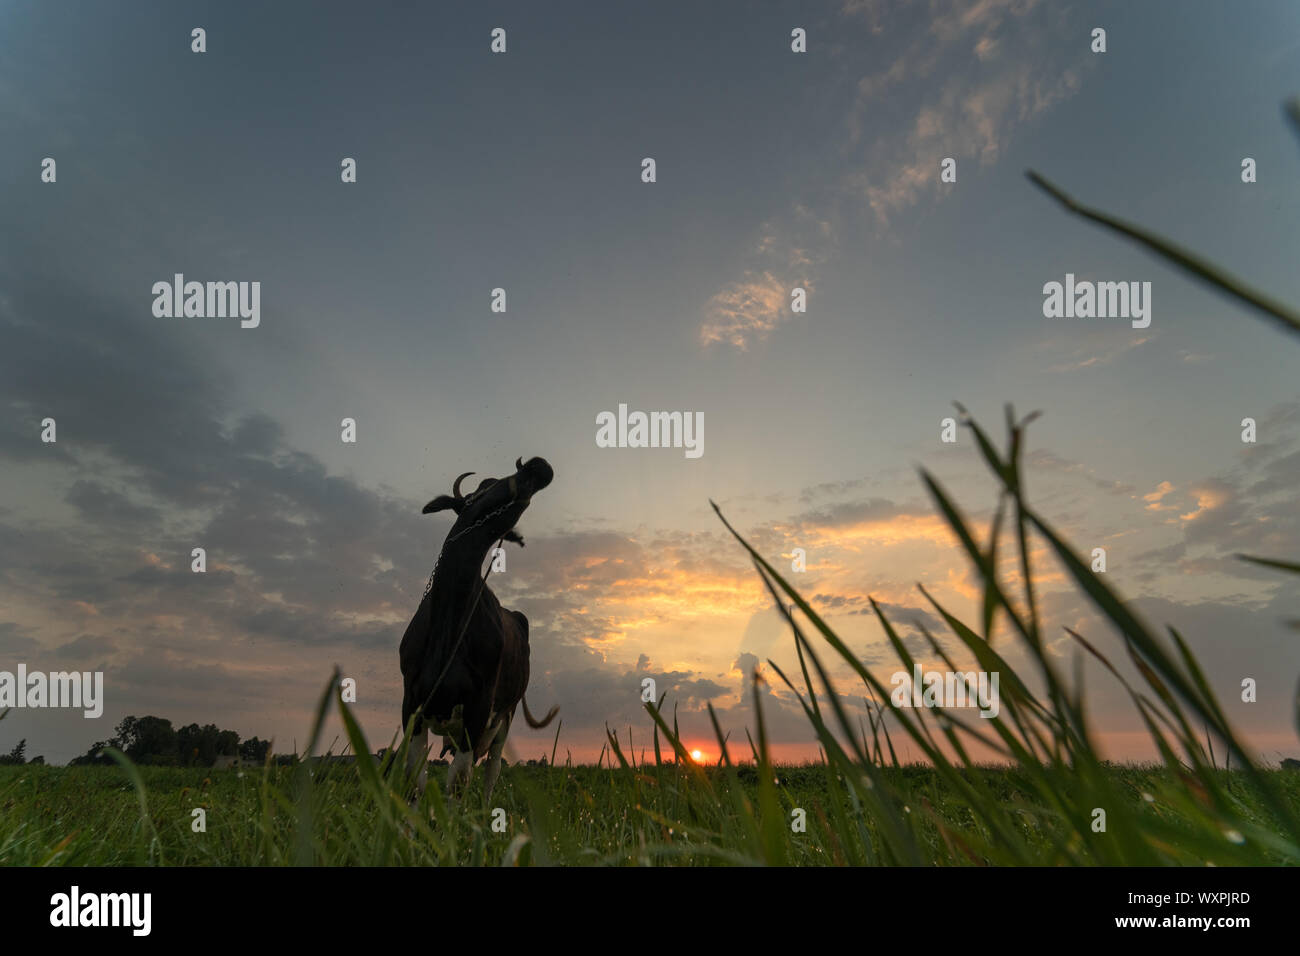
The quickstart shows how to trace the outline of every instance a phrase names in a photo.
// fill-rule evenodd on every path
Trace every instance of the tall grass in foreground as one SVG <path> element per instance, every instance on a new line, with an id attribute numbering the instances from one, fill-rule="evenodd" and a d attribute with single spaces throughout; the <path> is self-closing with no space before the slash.
<path id="1" fill-rule="evenodd" d="M 1185 641 L 1172 626 L 1164 641 L 1126 605 L 1024 499 L 1021 464 L 1025 427 L 1035 416 L 1019 421 L 1007 407 L 1007 448 L 1001 455 L 983 429 L 958 406 L 1000 488 L 998 506 L 983 549 L 960 510 L 933 475 L 922 469 L 921 479 L 984 585 L 978 632 L 920 590 L 983 670 L 1002 675 L 1002 711 L 981 728 L 940 707 L 933 718 L 894 706 L 889 692 L 788 581 L 713 508 L 750 557 L 793 633 L 803 690 L 770 660 L 773 670 L 798 699 L 824 750 L 831 819 L 818 807 L 818 819 L 842 861 L 916 864 L 965 859 L 973 863 L 1094 863 L 1130 865 L 1220 862 L 1300 861 L 1300 813 L 1278 777 L 1259 768 L 1231 726 Z M 1078 648 L 1072 686 L 1047 648 L 1035 593 L 1030 537 L 1039 536 L 1113 628 L 1143 683 L 1133 687 L 1100 648 L 1067 627 Z M 1092 655 L 1123 685 L 1160 754 L 1163 772 L 1155 789 L 1136 801 L 1102 760 L 1087 721 L 1081 653 Z M 1191 275 L 1261 312 L 1290 334 L 1300 332 L 1300 314 L 1166 239 L 1102 212 L 1084 207 L 1035 172 L 1028 177 L 1072 212 L 1138 242 Z M 919 834 L 909 792 L 898 785 L 899 760 L 885 725 L 883 704 L 969 813 L 966 827 L 953 827 L 923 795 L 919 807 L 943 840 L 943 850 Z M 755 693 L 758 744 L 750 741 L 759 770 L 757 814 L 747 802 L 737 808 L 752 824 L 748 848 L 767 862 L 786 862 L 789 837 L 773 781 L 759 693 Z M 857 735 L 822 657 L 849 665 L 876 706 L 870 741 Z M 1033 804 L 1004 800 L 968 753 L 976 742 L 1017 767 L 1036 800 Z M 1040 701 L 990 642 L 996 616 L 1005 616 L 1047 693 Z M 1220 740 L 1259 803 L 1250 807 L 1200 742 L 1196 727 Z M 1013 600 L 997 574 L 998 551 L 1008 520 L 1023 591 Z M 902 667 L 911 673 L 914 659 L 873 598 L 872 606 Z M 678 737 L 652 704 L 646 708 L 685 766 L 691 766 Z M 792 601 L 822 640 L 815 647 L 787 608 Z M 922 629 L 932 651 L 953 671 L 958 670 L 933 635 Z M 1297 563 L 1267 558 L 1244 559 L 1299 574 Z M 731 767 L 725 739 L 710 706 L 724 765 Z M 1300 99 L 1285 108 L 1289 120 L 1300 131 Z M 707 789 L 710 782 L 696 769 L 696 788 Z M 1045 835 L 1050 846 L 1045 858 L 1039 840 Z M 1295 710 L 1300 726 L 1300 687 Z"/>
<path id="2" fill-rule="evenodd" d="M 908 795 L 896 787 L 897 749 L 882 719 L 872 718 L 871 741 L 855 733 L 824 659 L 848 664 L 869 694 L 924 754 L 945 786 L 958 794 L 971 814 L 969 827 L 950 827 L 925 799 L 920 805 L 947 845 L 947 857 L 958 853 L 974 863 L 1095 863 L 1121 865 L 1221 862 L 1300 861 L 1300 813 L 1275 774 L 1261 770 L 1229 724 L 1193 655 L 1175 628 L 1163 641 L 1092 571 L 1022 496 L 1021 465 L 1025 421 L 1017 422 L 1008 408 L 1008 448 L 1003 456 L 976 422 L 966 419 L 979 449 L 1002 488 L 985 549 L 939 482 L 923 469 L 921 478 L 975 569 L 984 589 L 979 631 L 959 619 L 921 587 L 923 594 L 982 670 L 1001 674 L 1001 711 L 995 718 L 973 721 L 937 706 L 928 720 L 924 711 L 894 707 L 887 689 L 792 586 L 718 514 L 749 555 L 791 627 L 801 667 L 802 690 L 772 661 L 771 667 L 799 701 L 826 754 L 826 765 L 852 808 L 863 807 L 880 825 L 875 839 L 857 846 L 866 862 L 932 863 L 935 848 L 924 844 L 906 818 Z M 1042 537 L 1075 582 L 1108 620 L 1143 681 L 1138 687 L 1125 680 L 1106 653 L 1078 633 L 1066 629 L 1077 644 L 1073 682 L 1066 680 L 1046 643 L 1033 584 L 1031 539 Z M 1159 752 L 1164 773 L 1155 778 L 1156 788 L 1136 801 L 1102 759 L 1087 719 L 1081 664 L 1083 652 L 1097 658 L 1124 687 Z M 1031 790 L 1033 805 L 1002 800 L 969 753 L 976 742 L 1017 768 Z M 989 641 L 997 616 L 1004 615 L 1046 692 L 1042 701 L 1028 690 L 1027 674 L 1017 673 Z M 1023 586 L 1013 597 L 997 576 L 997 556 L 1004 534 L 1012 539 Z M 871 603 L 902 666 L 911 673 L 914 659 L 874 599 Z M 1223 742 L 1238 775 L 1218 769 L 1199 738 L 1200 729 Z M 821 648 L 807 637 L 785 606 L 792 601 L 825 644 Z M 933 653 L 953 671 L 960 671 L 932 634 L 922 629 Z M 1259 802 L 1248 808 L 1233 780 L 1246 781 Z M 760 714 L 758 760 L 767 761 Z M 1046 834 L 1051 848 L 1045 861 L 1039 839 Z M 1098 810 L 1105 813 L 1105 830 L 1098 832 Z"/>

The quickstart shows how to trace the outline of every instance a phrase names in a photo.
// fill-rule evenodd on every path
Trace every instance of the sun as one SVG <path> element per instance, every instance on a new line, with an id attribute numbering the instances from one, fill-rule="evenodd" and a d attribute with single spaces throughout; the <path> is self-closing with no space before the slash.
<path id="1" fill-rule="evenodd" d="M 702 759 L 703 755 L 699 748 L 691 751 L 690 755 L 694 761 L 698 762 Z"/>

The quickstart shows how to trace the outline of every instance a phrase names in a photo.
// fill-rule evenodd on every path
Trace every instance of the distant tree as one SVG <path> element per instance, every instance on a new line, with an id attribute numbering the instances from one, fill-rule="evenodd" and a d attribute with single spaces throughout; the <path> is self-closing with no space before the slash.
<path id="1" fill-rule="evenodd" d="M 218 756 L 238 756 L 248 761 L 264 762 L 270 750 L 271 743 L 255 737 L 241 743 L 238 732 L 222 729 L 211 723 L 202 726 L 193 723 L 174 729 L 170 721 L 156 716 L 128 716 L 121 721 L 110 739 L 94 743 L 85 754 L 71 760 L 72 765 L 111 764 L 112 760 L 104 751 L 110 747 L 121 750 L 134 762 L 144 764 L 170 764 L 211 767 Z M 0 755 L 0 763 L 15 762 Z"/>
<path id="2" fill-rule="evenodd" d="M 201 728 L 195 723 L 177 728 L 177 747 L 178 759 L 181 764 L 187 766 L 195 764 L 199 760 L 201 745 Z"/>
<path id="3" fill-rule="evenodd" d="M 202 725 L 190 724 L 177 730 L 177 749 L 180 762 L 185 765 L 212 766 L 219 755 L 236 756 L 239 752 L 239 736 L 235 731 L 222 730 L 213 724 Z"/>
<path id="4" fill-rule="evenodd" d="M 16 764 L 20 765 L 26 763 L 25 756 L 26 741 L 23 737 L 7 756 L 0 757 L 0 764 L 11 765 Z"/>
<path id="5" fill-rule="evenodd" d="M 70 765 L 104 765 L 113 764 L 112 759 L 103 751 L 110 746 L 116 746 L 115 742 L 111 741 L 98 741 L 91 745 L 86 754 L 76 757 L 70 761 Z"/>
<path id="6" fill-rule="evenodd" d="M 176 759 L 178 735 L 169 720 L 153 716 L 139 717 L 127 716 L 118 726 L 109 744 L 120 749 L 135 762 L 157 762 L 157 758 L 172 760 Z M 156 758 L 152 761 L 147 761 L 143 758 Z"/>
<path id="7" fill-rule="evenodd" d="M 239 752 L 239 736 L 236 732 L 228 730 L 222 730 L 217 733 L 216 740 L 216 752 L 218 755 L 237 756 Z"/>
<path id="8" fill-rule="evenodd" d="M 177 730 L 179 760 L 185 765 L 194 765 L 205 766 L 210 765 L 215 757 L 215 734 L 208 735 L 205 728 L 194 722 Z"/>
<path id="9" fill-rule="evenodd" d="M 265 763 L 271 744 L 270 740 L 264 741 L 255 736 L 240 743 L 238 749 L 238 754 L 243 762 L 260 765 Z"/>

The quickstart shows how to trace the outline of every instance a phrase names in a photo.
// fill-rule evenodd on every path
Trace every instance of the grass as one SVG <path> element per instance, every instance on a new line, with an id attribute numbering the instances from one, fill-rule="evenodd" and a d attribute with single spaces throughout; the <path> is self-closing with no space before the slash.
<path id="1" fill-rule="evenodd" d="M 710 707 L 722 757 L 715 768 L 693 764 L 661 702 L 646 704 L 656 761 L 638 764 L 608 731 L 608 767 L 509 767 L 494 801 L 506 814 L 482 806 L 474 784 L 461 806 L 444 799 L 438 773 L 416 807 L 407 804 L 412 782 L 403 770 L 408 739 L 380 765 L 331 677 L 319 703 L 309 751 L 314 753 L 326 713 L 338 706 L 356 762 L 244 772 L 135 767 L 119 754 L 119 768 L 0 767 L 0 864 L 344 865 L 543 864 L 1237 865 L 1300 863 L 1300 773 L 1261 767 L 1235 732 L 1181 634 L 1156 631 L 1095 573 L 1023 494 L 1021 464 L 1027 425 L 1008 408 L 1004 451 L 958 406 L 999 489 L 996 510 L 988 531 L 980 535 L 935 477 L 923 470 L 921 480 L 983 585 L 978 621 L 966 623 L 920 588 L 965 655 L 1001 677 L 1001 713 L 985 721 L 954 711 L 895 708 L 889 691 L 787 580 L 718 513 L 788 620 L 801 671 L 789 676 L 769 660 L 772 672 L 798 700 L 826 759 L 813 767 L 773 766 L 759 692 L 744 764 L 734 757 Z M 1089 719 L 1081 664 L 1086 654 L 1124 687 L 1162 759 L 1150 767 L 1118 767 L 1104 761 Z M 1030 178 L 1070 212 L 1115 231 L 1267 317 L 1288 334 L 1300 333 L 1300 316 L 1181 247 L 1075 200 L 1034 172 Z M 1053 653 L 1039 610 L 1031 557 L 1041 541 L 1110 625 L 1110 634 L 1086 636 L 1067 630 L 1075 652 L 1068 660 Z M 872 602 L 901 668 L 911 672 L 914 659 L 886 615 Z M 868 731 L 851 720 L 845 701 L 864 697 L 874 702 Z M 1019 674 L 992 641 L 1006 632 L 1028 664 Z M 1242 556 L 1285 575 L 1300 573 L 1293 559 Z M 896 755 L 902 739 L 927 757 L 927 766 L 904 766 Z M 998 573 L 1003 548 L 1014 558 L 1019 586 L 1013 589 Z M 933 655 L 958 671 L 939 639 L 924 631 Z M 975 746 L 996 754 L 1002 765 L 983 766 L 970 755 Z M 207 833 L 193 832 L 194 808 L 207 812 Z M 1114 660 L 1127 658 L 1139 680 L 1126 680 Z M 852 674 L 851 692 L 837 687 L 831 673 Z M 1292 102 L 1287 114 L 1300 131 L 1300 103 Z M 1225 758 L 1221 768 L 1211 750 L 1215 740 Z"/>
<path id="2" fill-rule="evenodd" d="M 795 866 L 867 862 L 866 846 L 883 846 L 882 822 L 853 807 L 822 765 L 776 767 L 772 790 L 779 827 L 770 827 L 771 841 L 755 840 L 745 807 L 758 805 L 758 772 L 754 765 L 703 771 L 709 787 L 701 790 L 690 770 L 667 764 L 628 771 L 615 767 L 511 767 L 504 771 L 493 802 L 507 812 L 504 832 L 493 832 L 493 813 L 481 805 L 481 775 L 477 776 L 463 808 L 449 815 L 433 837 L 408 837 L 383 821 L 385 799 L 351 768 L 335 766 L 312 782 L 313 815 L 309 840 L 299 841 L 294 767 L 248 771 L 139 767 L 148 800 L 147 825 L 134 787 L 121 771 L 111 767 L 0 767 L 0 862 L 7 866 L 110 866 L 158 863 L 187 866 L 259 866 L 298 863 L 301 845 L 308 847 L 305 862 L 322 865 L 488 865 L 515 864 L 618 865 L 751 863 L 780 859 Z M 889 788 L 901 797 L 903 826 L 929 865 L 971 865 L 980 814 L 932 768 L 916 765 L 885 769 Z M 1163 796 L 1180 790 L 1179 777 L 1158 766 L 1107 768 L 1116 792 L 1141 826 L 1160 827 L 1173 860 L 1190 864 L 1285 863 L 1288 855 L 1219 839 L 1210 859 L 1203 859 L 1198 823 Z M 1011 767 L 985 767 L 962 772 L 1008 810 L 1017 841 L 1040 863 L 1067 862 L 1058 849 L 1072 833 L 1042 807 L 1033 775 Z M 1235 771 L 1233 788 L 1243 814 L 1266 828 L 1270 814 L 1259 794 Z M 1292 805 L 1300 805 L 1300 772 L 1270 771 Z M 806 809 L 807 833 L 791 832 L 791 812 Z M 206 833 L 192 832 L 194 808 L 206 809 Z"/>

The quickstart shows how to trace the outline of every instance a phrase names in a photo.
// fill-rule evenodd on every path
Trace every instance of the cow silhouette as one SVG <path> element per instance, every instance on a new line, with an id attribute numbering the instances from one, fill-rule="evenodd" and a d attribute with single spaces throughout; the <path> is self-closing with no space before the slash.
<path id="1" fill-rule="evenodd" d="M 469 495 L 461 495 L 460 484 L 471 472 L 458 476 L 449 495 L 439 495 L 423 507 L 422 514 L 452 509 L 458 517 L 446 537 L 422 599 L 401 640 L 399 655 L 404 687 L 402 713 L 404 729 L 414 716 L 414 729 L 407 763 L 412 769 L 422 761 L 416 784 L 422 794 L 427 782 L 426 752 L 430 730 L 444 738 L 441 754 L 454 753 L 448 779 L 448 791 L 457 798 L 469 781 L 473 765 L 486 754 L 485 798 L 490 797 L 500 771 L 501 755 L 517 705 L 522 704 L 526 722 L 533 728 L 547 727 L 559 710 L 554 708 L 541 720 L 534 719 L 524 699 L 530 672 L 527 618 L 522 613 L 503 607 L 480 572 L 489 548 L 502 540 L 525 544 L 514 527 L 536 493 L 552 483 L 553 469 L 543 458 L 531 458 L 526 464 L 517 459 L 515 473 L 499 479 L 487 478 Z"/>

